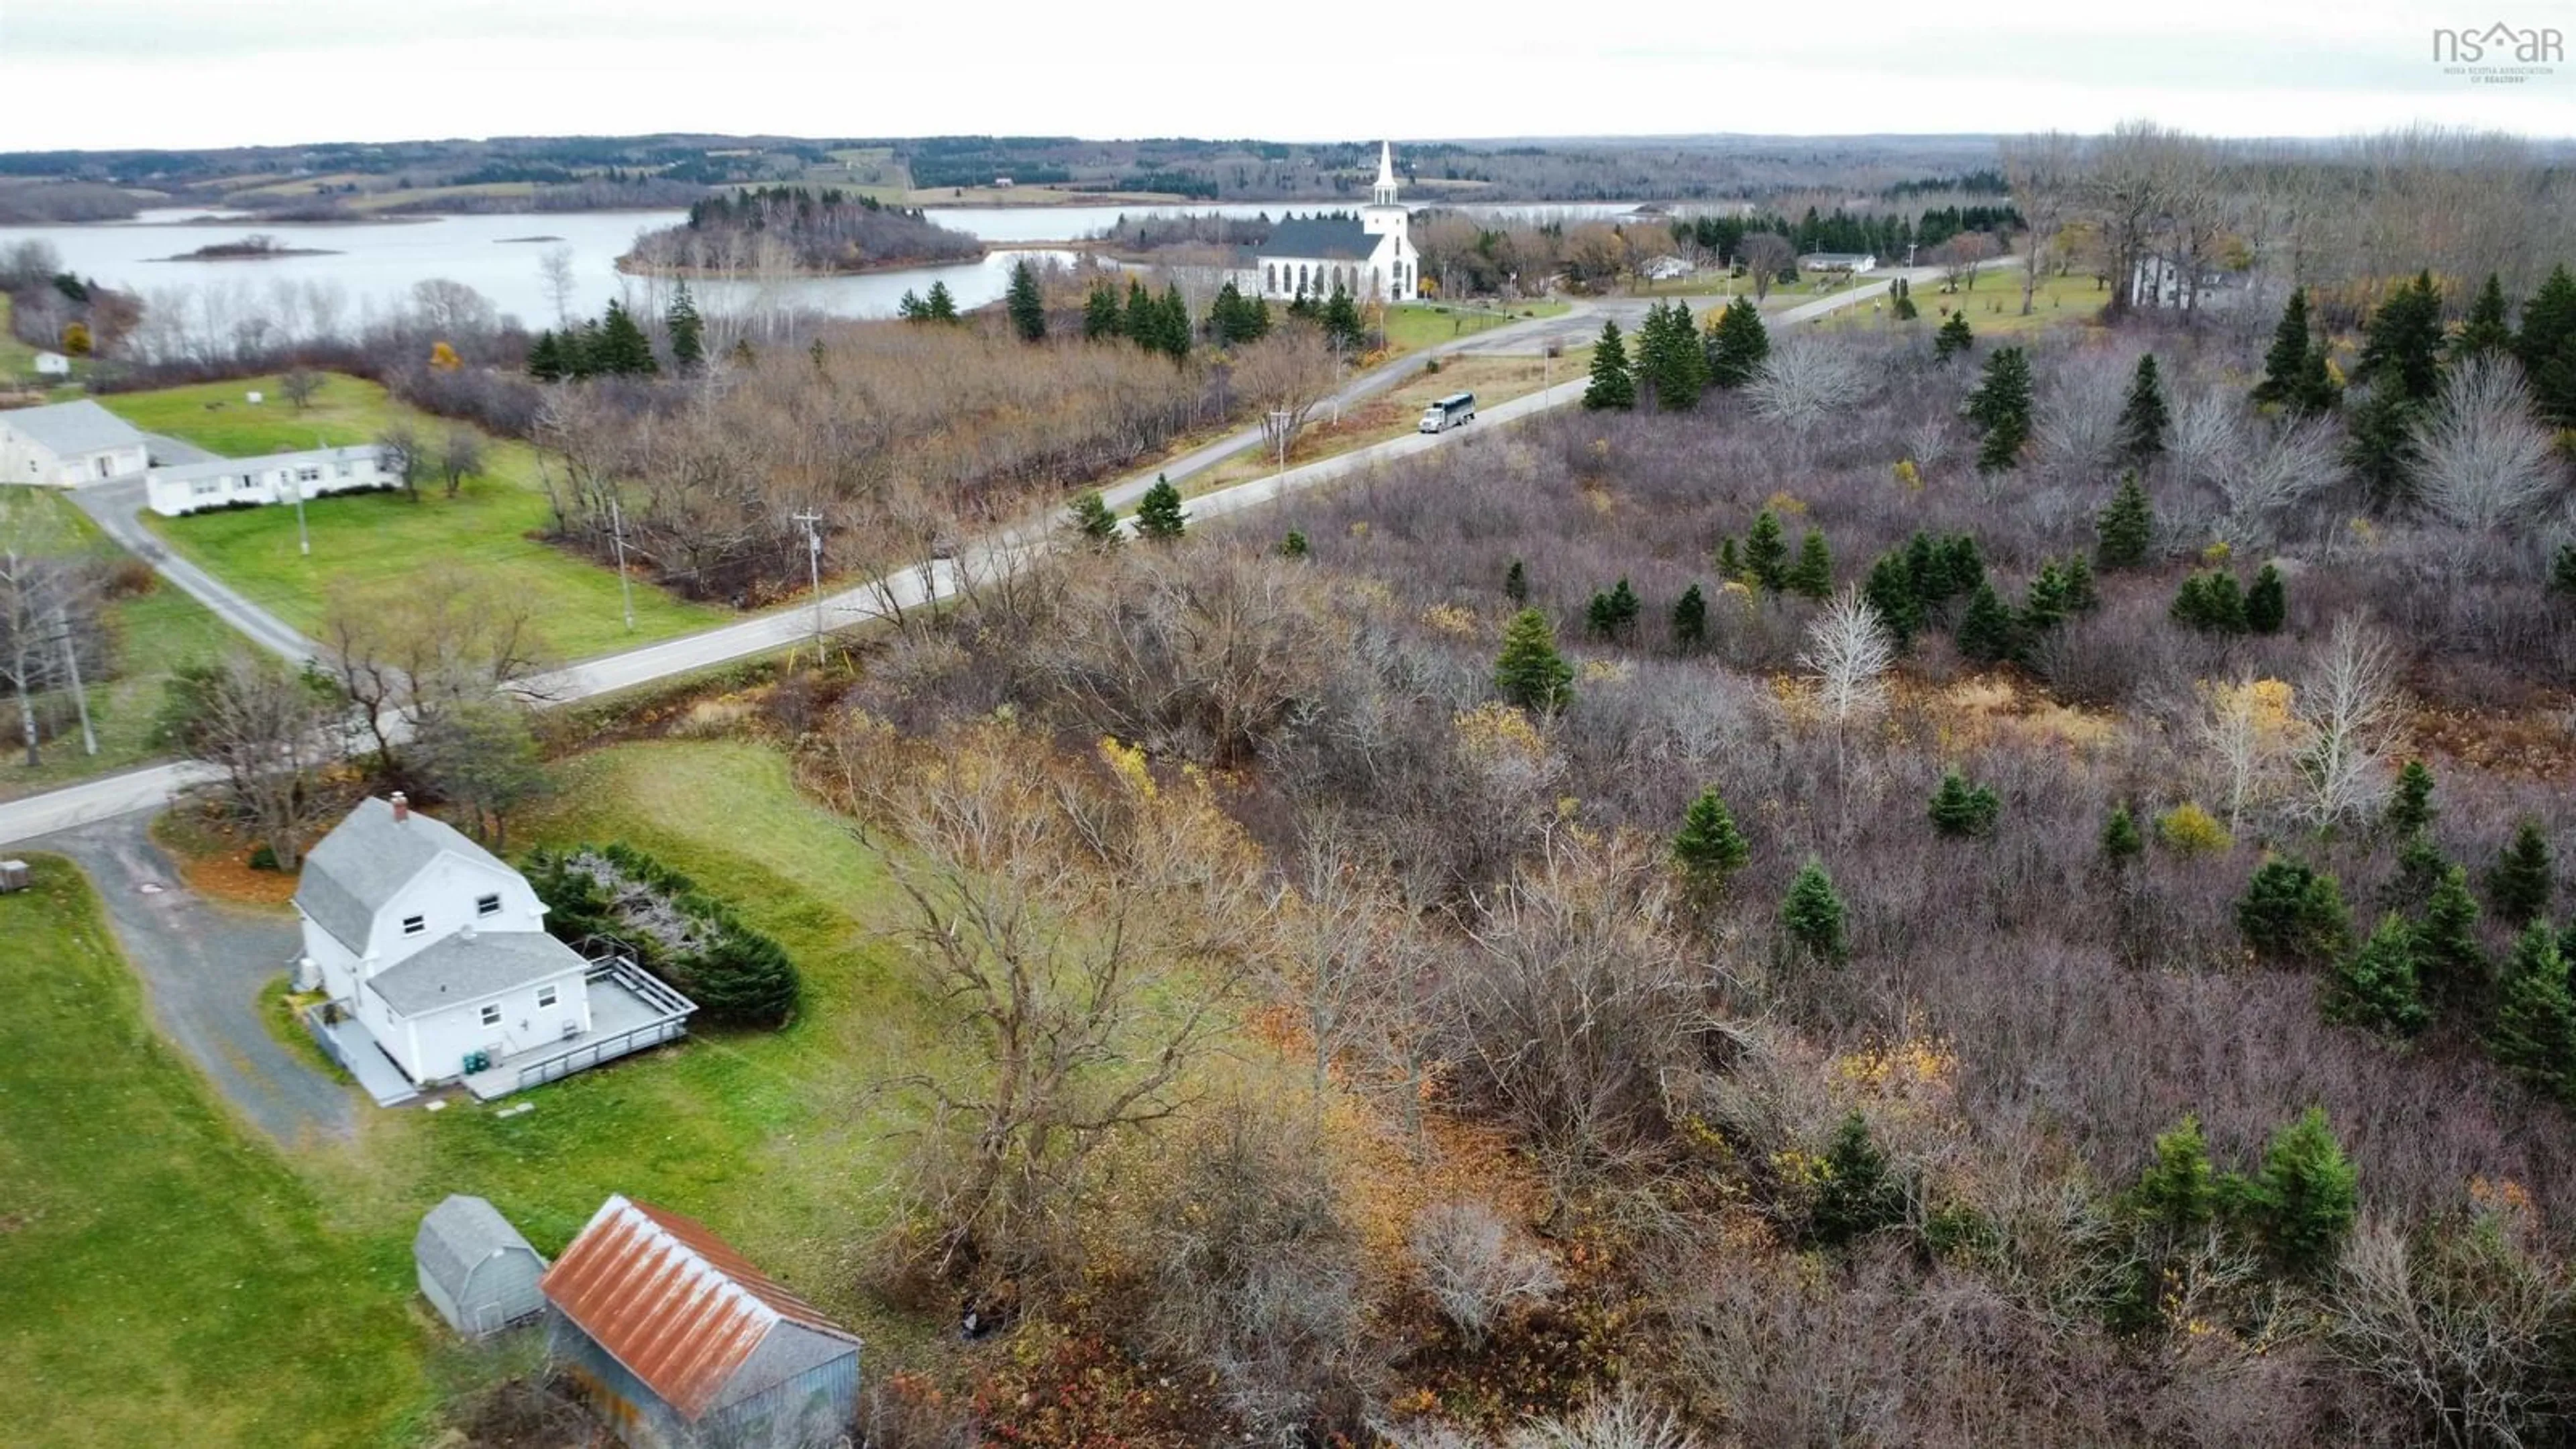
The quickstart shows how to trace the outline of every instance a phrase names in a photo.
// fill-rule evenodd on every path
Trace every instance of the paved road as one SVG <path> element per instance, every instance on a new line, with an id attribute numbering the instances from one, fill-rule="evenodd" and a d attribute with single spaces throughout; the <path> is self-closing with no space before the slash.
<path id="1" fill-rule="evenodd" d="M 145 479 L 136 476 L 71 490 L 69 499 L 120 545 L 152 564 L 162 577 L 203 604 L 241 635 L 296 664 L 315 656 L 315 646 L 274 615 L 163 545 L 138 519 L 145 503 Z"/>
<path id="2" fill-rule="evenodd" d="M 78 862 L 104 901 L 120 944 L 142 978 L 154 1020 L 248 1119 L 283 1145 L 350 1134 L 357 1124 L 357 1103 L 349 1089 L 278 1044 L 259 1019 L 258 993 L 301 944 L 294 919 L 214 905 L 183 886 L 172 860 L 148 839 L 148 813 L 130 813 L 49 837 L 42 844 Z"/>

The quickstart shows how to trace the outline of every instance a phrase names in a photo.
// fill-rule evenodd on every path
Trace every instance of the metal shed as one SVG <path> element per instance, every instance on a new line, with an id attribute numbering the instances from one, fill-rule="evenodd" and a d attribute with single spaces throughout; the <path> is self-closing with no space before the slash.
<path id="1" fill-rule="evenodd" d="M 814 1449 L 847 1441 L 855 1415 L 861 1343 L 793 1292 L 763 1274 L 707 1228 L 681 1215 L 613 1195 L 566 1249 L 541 1282 L 549 1307 L 550 1354 L 630 1449 Z"/>
<path id="2" fill-rule="evenodd" d="M 540 1315 L 545 1304 L 538 1284 L 547 1263 L 487 1199 L 462 1194 L 451 1195 L 426 1214 L 416 1235 L 414 1249 L 419 1288 L 453 1329 L 469 1338 L 481 1338 Z"/>

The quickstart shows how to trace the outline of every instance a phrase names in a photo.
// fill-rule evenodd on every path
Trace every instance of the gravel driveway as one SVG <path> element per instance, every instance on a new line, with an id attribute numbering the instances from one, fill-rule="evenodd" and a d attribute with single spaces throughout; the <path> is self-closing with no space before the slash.
<path id="1" fill-rule="evenodd" d="M 142 977 L 155 1024 L 193 1059 L 224 1096 L 248 1119 L 283 1145 L 352 1134 L 359 1104 L 350 1089 L 279 1045 L 260 1021 L 257 994 L 301 945 L 293 917 L 268 915 L 208 902 L 186 889 L 171 858 L 148 838 L 149 812 L 137 812 L 59 832 L 28 844 L 65 855 L 80 864 L 105 903 L 119 942 Z"/>

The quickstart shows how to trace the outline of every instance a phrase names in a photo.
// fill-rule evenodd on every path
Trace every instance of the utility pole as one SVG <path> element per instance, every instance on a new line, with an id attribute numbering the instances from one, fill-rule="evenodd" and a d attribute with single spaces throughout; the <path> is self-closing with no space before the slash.
<path id="1" fill-rule="evenodd" d="M 86 755 L 97 756 L 99 749 L 86 702 L 85 688 L 81 676 L 67 612 L 59 602 L 54 609 L 64 663 L 74 697 Z"/>
<path id="2" fill-rule="evenodd" d="M 622 511 L 618 497 L 613 493 L 610 498 L 612 517 L 613 545 L 622 598 L 625 628 L 630 634 L 636 626 L 622 531 Z"/>
<path id="3" fill-rule="evenodd" d="M 809 586 L 814 602 L 814 637 L 819 661 L 824 633 L 824 619 L 823 600 L 819 585 L 820 538 L 817 526 L 822 519 L 818 512 L 807 511 L 791 515 L 791 519 L 802 526 L 806 534 L 809 558 Z"/>

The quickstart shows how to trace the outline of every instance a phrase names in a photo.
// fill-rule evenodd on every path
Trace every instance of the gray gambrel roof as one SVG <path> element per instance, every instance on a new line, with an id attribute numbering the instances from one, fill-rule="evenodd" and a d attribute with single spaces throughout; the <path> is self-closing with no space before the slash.
<path id="1" fill-rule="evenodd" d="M 454 829 L 415 810 L 404 821 L 396 821 L 389 802 L 369 796 L 307 854 L 294 903 L 319 926 L 355 953 L 364 954 L 376 913 L 443 852 L 507 871 L 508 867 Z"/>
<path id="2" fill-rule="evenodd" d="M 474 1267 L 498 1254 L 523 1250 L 542 1267 L 544 1260 L 486 1198 L 458 1194 L 449 1196 L 424 1216 L 415 1239 L 415 1262 L 452 1295 L 461 1294 Z"/>
<path id="3" fill-rule="evenodd" d="M 140 431 L 93 400 L 83 399 L 71 402 L 0 412 L 0 423 L 61 457 L 67 457 L 145 445 L 146 439 Z"/>
<path id="4" fill-rule="evenodd" d="M 1366 231 L 1361 221 L 1353 218 L 1314 218 L 1283 221 L 1275 225 L 1268 240 L 1258 248 L 1257 255 L 1266 259 L 1290 259 L 1365 260 L 1374 253 L 1379 239 Z"/>
<path id="5" fill-rule="evenodd" d="M 588 962 L 574 950 L 545 932 L 514 931 L 493 933 L 458 932 L 427 947 L 367 980 L 366 985 L 396 1011 L 410 1017 L 586 970 Z"/>

